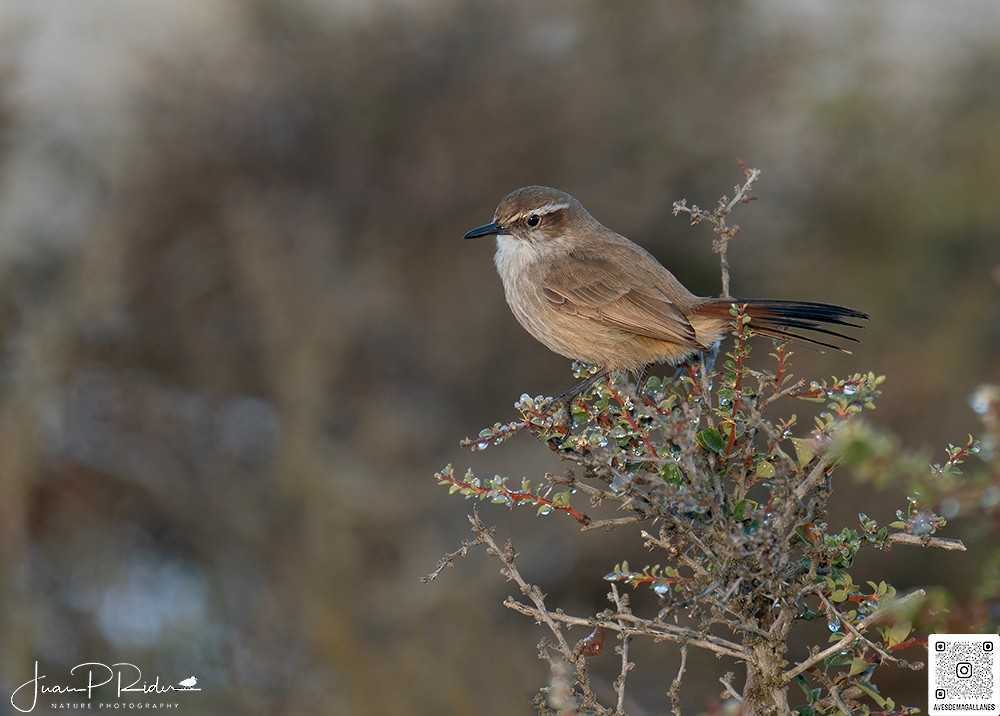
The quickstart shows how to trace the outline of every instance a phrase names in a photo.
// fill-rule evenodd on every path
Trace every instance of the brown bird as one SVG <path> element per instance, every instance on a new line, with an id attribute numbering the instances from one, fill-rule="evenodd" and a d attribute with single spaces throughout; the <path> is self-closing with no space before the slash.
<path id="1" fill-rule="evenodd" d="M 609 371 L 622 369 L 641 374 L 652 363 L 676 363 L 695 353 L 711 349 L 731 327 L 731 304 L 746 304 L 753 331 L 780 340 L 795 340 L 840 350 L 845 350 L 820 338 L 827 336 L 855 340 L 827 326 L 861 327 L 847 319 L 869 319 L 865 313 L 836 305 L 804 301 L 699 297 L 688 290 L 645 249 L 602 225 L 571 195 L 550 187 L 530 186 L 513 191 L 499 203 L 492 222 L 467 232 L 465 240 L 495 234 L 497 241 L 496 263 L 510 308 L 521 325 L 547 348 L 566 357 L 600 367 L 601 371 L 569 393 L 575 393 Z"/>

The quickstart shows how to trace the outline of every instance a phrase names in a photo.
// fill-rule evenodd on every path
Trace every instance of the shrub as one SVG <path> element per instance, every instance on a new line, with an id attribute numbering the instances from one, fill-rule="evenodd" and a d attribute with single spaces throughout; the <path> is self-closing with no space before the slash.
<path id="1" fill-rule="evenodd" d="M 527 433 L 576 466 L 562 475 L 546 474 L 539 482 L 457 475 L 450 464 L 435 476 L 454 493 L 507 507 L 529 506 L 540 515 L 566 513 L 585 530 L 613 530 L 637 524 L 639 537 L 654 558 L 639 570 L 623 561 L 608 568 L 609 608 L 593 615 L 572 615 L 548 603 L 540 587 L 523 579 L 511 540 L 501 540 L 475 508 L 470 516 L 474 537 L 441 561 L 429 580 L 474 546 L 484 546 L 520 592 L 504 604 L 547 628 L 539 653 L 551 663 L 552 678 L 533 701 L 538 714 L 624 714 L 630 643 L 639 637 L 680 648 L 680 667 L 667 691 L 673 714 L 681 714 L 680 699 L 689 649 L 702 649 L 739 661 L 746 671 L 739 681 L 731 672 L 720 679 L 726 697 L 740 704 L 744 713 L 916 713 L 880 692 L 872 677 L 882 663 L 919 670 L 923 639 L 912 627 L 926 596 L 920 589 L 901 596 L 887 581 L 858 580 L 851 572 L 859 550 L 906 545 L 964 550 L 962 542 L 935 536 L 947 521 L 929 507 L 927 481 L 919 482 L 892 524 L 882 525 L 862 513 L 857 526 L 837 529 L 826 522 L 834 471 L 846 461 L 858 468 L 899 462 L 899 448 L 879 449 L 886 441 L 860 417 L 877 402 L 884 378 L 864 371 L 845 378 L 808 381 L 792 377 L 789 347 L 776 341 L 767 359 L 757 359 L 752 322 L 738 303 L 732 305 L 732 343 L 717 369 L 709 357 L 683 364 L 673 378 L 652 377 L 639 387 L 620 376 L 600 381 L 573 399 L 566 412 L 546 397 L 520 397 L 517 420 L 485 429 L 462 445 L 476 451 L 502 443 L 517 433 Z M 727 245 L 739 229 L 725 222 L 734 207 L 749 200 L 757 170 L 745 170 L 746 182 L 710 212 L 678 202 L 674 211 L 713 224 L 722 265 L 724 296 L 728 293 Z M 613 684 L 614 703 L 602 703 L 588 670 L 588 660 L 604 651 L 606 635 L 614 635 L 622 669 Z M 806 654 L 788 654 L 789 639 L 798 626 L 821 619 L 829 626 L 830 643 L 814 644 Z M 962 447 L 949 447 L 947 463 L 933 466 L 928 477 L 952 474 L 980 445 L 972 438 Z M 652 589 L 660 603 L 656 614 L 639 614 L 632 609 L 626 587 Z M 822 405 L 810 429 L 803 428 L 789 408 L 800 400 Z M 618 509 L 612 516 L 594 517 L 587 513 L 610 505 Z M 577 379 L 591 375 L 592 367 L 574 364 Z M 571 638 L 570 631 L 582 628 L 581 638 Z"/>

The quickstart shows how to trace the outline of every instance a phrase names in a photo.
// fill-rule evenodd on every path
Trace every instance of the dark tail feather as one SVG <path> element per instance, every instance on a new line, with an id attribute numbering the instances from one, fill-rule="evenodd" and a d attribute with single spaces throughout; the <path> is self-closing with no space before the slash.
<path id="1" fill-rule="evenodd" d="M 700 312 L 711 316 L 728 317 L 731 304 L 747 305 L 746 313 L 751 317 L 750 327 L 757 333 L 780 340 L 793 340 L 833 349 L 847 353 L 851 352 L 833 343 L 827 342 L 809 334 L 801 334 L 801 330 L 858 343 L 858 339 L 832 329 L 827 326 L 844 326 L 854 328 L 863 328 L 859 324 L 847 319 L 868 320 L 868 314 L 850 308 L 817 302 L 762 299 L 718 299 L 703 306 Z"/>

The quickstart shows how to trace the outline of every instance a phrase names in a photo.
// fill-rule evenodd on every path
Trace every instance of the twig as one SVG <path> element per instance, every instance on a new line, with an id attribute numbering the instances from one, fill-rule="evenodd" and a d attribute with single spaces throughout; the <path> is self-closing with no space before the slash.
<path id="1" fill-rule="evenodd" d="M 674 716 L 682 716 L 679 697 L 682 678 L 685 672 L 688 650 L 687 644 L 682 644 L 680 650 L 680 657 L 681 657 L 679 669 L 677 674 L 673 680 L 670 688 L 667 693 L 671 703 L 671 710 Z"/>
<path id="2" fill-rule="evenodd" d="M 605 529 L 610 532 L 617 527 L 631 524 L 635 524 L 649 520 L 652 516 L 641 514 L 635 514 L 624 517 L 616 518 L 610 518 L 598 520 L 593 520 L 588 524 L 582 526 L 580 531 L 587 531 L 597 529 Z"/>
<path id="3" fill-rule="evenodd" d="M 717 559 L 717 555 L 712 550 L 708 548 L 697 534 L 693 531 L 686 535 L 687 540 L 695 544 L 703 554 L 706 561 L 710 564 Z"/>
<path id="4" fill-rule="evenodd" d="M 601 503 L 605 498 L 614 497 L 614 493 L 607 490 L 599 488 L 579 479 L 573 474 L 562 476 L 558 476 L 551 473 L 545 473 L 544 478 L 547 482 L 553 485 L 563 485 L 585 494 L 591 498 L 592 504 L 597 505 Z"/>
<path id="5" fill-rule="evenodd" d="M 727 672 L 724 676 L 720 677 L 719 680 L 725 688 L 725 692 L 727 693 L 739 703 L 743 703 L 744 699 L 742 695 L 738 693 L 732 685 L 731 680 L 734 675 L 732 672 Z"/>
<path id="6" fill-rule="evenodd" d="M 826 687 L 834 704 L 838 707 L 844 716 L 852 716 L 853 712 L 843 699 L 839 688 L 834 681 L 821 672 L 817 671 L 816 676 L 822 685 Z"/>
<path id="7" fill-rule="evenodd" d="M 617 478 L 626 488 L 615 491 L 598 488 L 572 477 L 558 477 L 549 473 L 545 474 L 545 479 L 552 484 L 564 484 L 588 495 L 592 498 L 592 504 L 598 505 L 605 499 L 612 499 L 621 502 L 621 509 L 631 508 L 641 512 L 652 512 L 654 507 L 649 495 L 637 488 L 630 475 L 626 472 L 611 466 L 602 466 L 602 470 L 594 470 L 594 477 L 609 485 Z M 570 453 L 564 453 L 561 458 L 568 461 L 589 465 L 585 457 Z"/>
<path id="8" fill-rule="evenodd" d="M 887 541 L 891 543 L 897 543 L 908 545 L 939 548 L 945 550 L 966 551 L 966 547 L 961 540 L 949 538 L 940 538 L 928 536 L 921 536 L 905 533 L 893 533 L 888 536 Z"/>
<path id="9" fill-rule="evenodd" d="M 445 568 L 450 568 L 457 559 L 466 557 L 470 548 L 484 543 L 478 538 L 473 541 L 463 540 L 459 549 L 453 552 L 445 554 L 437 563 L 435 570 L 429 574 L 420 578 L 421 583 L 429 583 L 435 580 Z"/>
<path id="10" fill-rule="evenodd" d="M 888 661 L 904 665 L 908 663 L 886 652 L 866 637 L 842 615 L 823 593 L 819 592 L 817 595 L 823 604 L 845 628 L 848 632 L 854 636 L 855 640 L 859 640 Z"/>
<path id="11" fill-rule="evenodd" d="M 570 623 L 560 618 L 562 612 L 549 612 L 544 602 L 544 595 L 536 585 L 529 584 L 522 576 L 514 562 L 516 554 L 510 541 L 501 548 L 494 539 L 493 531 L 485 526 L 474 507 L 469 519 L 473 530 L 486 546 L 490 554 L 500 560 L 503 565 L 502 574 L 519 585 L 521 593 L 527 596 L 535 606 L 530 607 L 509 597 L 503 602 L 509 609 L 513 603 L 523 608 L 523 613 L 533 617 L 537 621 L 546 625 L 556 640 L 555 645 L 565 661 L 574 667 L 576 682 L 581 690 L 584 704 L 596 706 L 596 714 L 608 713 L 599 703 L 590 685 L 590 680 L 584 657 L 569 645 L 558 622 Z M 618 631 L 625 631 L 619 626 Z"/>
<path id="12" fill-rule="evenodd" d="M 565 638 L 561 628 L 551 617 L 544 603 L 544 597 L 538 587 L 527 583 L 520 574 L 513 561 L 515 554 L 509 541 L 502 550 L 493 537 L 491 530 L 487 528 L 478 516 L 478 512 L 474 508 L 474 513 L 468 517 L 474 532 L 479 536 L 489 549 L 490 553 L 498 558 L 504 566 L 504 576 L 516 582 L 520 588 L 521 592 L 531 599 L 535 606 L 533 614 L 537 619 L 548 627 L 557 641 L 558 648 L 569 663 L 573 663 L 577 660 L 574 651 Z"/>
<path id="13" fill-rule="evenodd" d="M 631 614 L 623 615 L 615 615 L 611 618 L 593 617 L 589 618 L 577 617 L 560 612 L 545 612 L 545 618 L 539 613 L 537 608 L 509 597 L 503 602 L 506 607 L 537 620 L 559 622 L 574 626 L 593 627 L 600 626 L 613 631 L 637 634 L 693 645 L 723 656 L 727 656 L 746 661 L 750 656 L 739 644 L 714 635 L 702 633 L 693 629 L 655 622 L 637 617 Z"/>
<path id="14" fill-rule="evenodd" d="M 761 173 L 759 169 L 748 169 L 741 161 L 739 163 L 747 179 L 743 186 L 738 188 L 732 200 L 721 210 L 720 223 L 716 230 L 719 237 L 713 244 L 713 250 L 719 253 L 722 283 L 722 298 L 732 298 L 729 290 L 730 282 L 728 256 L 728 243 L 739 231 L 739 226 L 727 227 L 724 219 L 738 203 L 746 203 L 752 200 L 749 193 L 750 189 Z"/>
<path id="15" fill-rule="evenodd" d="M 625 686 L 628 673 L 634 666 L 628 659 L 629 646 L 631 635 L 623 630 L 620 634 L 621 645 L 617 650 L 621 654 L 622 660 L 620 675 L 615 679 L 614 688 L 618 696 L 616 713 L 624 716 Z M 630 613 L 628 606 L 627 599 L 623 599 L 616 585 L 611 583 L 611 592 L 617 613 L 622 614 Z"/>
<path id="16" fill-rule="evenodd" d="M 591 518 L 567 505 L 556 504 L 553 500 L 531 492 L 510 489 L 504 484 L 505 478 L 498 477 L 483 484 L 478 481 L 463 480 L 455 477 L 450 465 L 435 475 L 440 483 L 452 486 L 452 491 L 459 491 L 468 497 L 476 497 L 504 502 L 511 507 L 516 504 L 529 503 L 551 511 L 560 511 L 566 513 L 584 525 L 589 524 Z"/>
<path id="17" fill-rule="evenodd" d="M 621 672 L 614 682 L 614 688 L 618 697 L 616 708 L 616 714 L 620 714 L 624 716 L 625 692 L 625 684 L 628 672 L 634 665 L 628 659 L 629 644 L 632 637 L 628 634 L 622 632 L 621 637 L 621 645 L 618 650 L 621 654 L 622 658 Z"/>
<path id="18" fill-rule="evenodd" d="M 747 168 L 743 162 L 738 160 L 739 165 L 747 178 L 743 186 L 737 189 L 735 195 L 726 207 L 725 212 L 727 215 L 739 203 L 748 203 L 752 198 L 749 193 L 752 186 L 760 176 L 761 170 L 754 168 Z"/>
<path id="19" fill-rule="evenodd" d="M 683 566 L 690 568 L 696 575 L 706 577 L 710 574 L 703 565 L 698 561 L 690 557 L 664 537 L 663 532 L 661 527 L 661 537 L 655 537 L 645 530 L 640 530 L 640 536 L 645 540 L 644 546 L 650 549 L 655 546 L 659 547 L 665 551 L 671 558 L 675 559 Z"/>
<path id="20" fill-rule="evenodd" d="M 796 666 L 791 668 L 783 673 L 782 677 L 785 681 L 789 681 L 808 670 L 828 657 L 842 651 L 859 637 L 862 632 L 886 613 L 897 610 L 903 605 L 913 600 L 922 598 L 927 594 L 924 590 L 918 589 L 902 598 L 889 603 L 877 610 L 855 625 L 853 630 L 842 639 L 821 651 L 814 653 L 808 658 Z M 907 665 L 911 668 L 923 668 L 920 666 Z"/>
<path id="21" fill-rule="evenodd" d="M 799 502 L 803 501 L 814 487 L 816 487 L 823 478 L 827 469 L 830 465 L 828 458 L 824 455 L 816 460 L 814 467 L 807 477 L 794 488 L 793 495 L 794 499 Z"/>
<path id="22" fill-rule="evenodd" d="M 738 234 L 740 228 L 736 225 L 729 227 L 726 222 L 727 215 L 740 203 L 747 203 L 752 200 L 750 189 L 761 174 L 760 170 L 747 167 L 743 162 L 737 161 L 746 179 L 743 185 L 734 187 L 734 195 L 731 200 L 724 196 L 719 201 L 713 213 L 694 205 L 689 207 L 684 199 L 673 203 L 673 214 L 685 213 L 690 216 L 692 224 L 708 221 L 713 224 L 713 231 L 719 236 L 713 243 L 713 250 L 720 255 L 720 265 L 722 277 L 722 298 L 731 298 L 729 291 L 730 278 L 727 252 L 729 241 Z"/>
<path id="23" fill-rule="evenodd" d="M 761 399 L 757 405 L 757 409 L 762 412 L 767 406 L 780 399 L 791 395 L 800 390 L 805 384 L 805 379 L 800 379 Z"/>

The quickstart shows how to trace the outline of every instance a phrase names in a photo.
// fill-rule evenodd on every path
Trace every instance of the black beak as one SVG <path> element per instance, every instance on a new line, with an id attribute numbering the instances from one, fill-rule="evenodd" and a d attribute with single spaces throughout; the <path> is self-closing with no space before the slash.
<path id="1" fill-rule="evenodd" d="M 501 227 L 495 222 L 490 223 L 473 229 L 464 235 L 463 239 L 471 239 L 489 235 L 496 235 L 502 232 Z"/>

